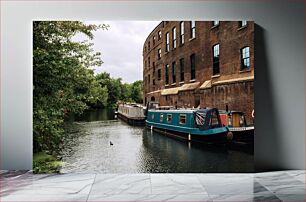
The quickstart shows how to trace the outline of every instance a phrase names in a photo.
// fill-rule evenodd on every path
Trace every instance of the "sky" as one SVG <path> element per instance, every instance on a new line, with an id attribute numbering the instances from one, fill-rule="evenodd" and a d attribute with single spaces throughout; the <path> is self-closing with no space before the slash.
<path id="1" fill-rule="evenodd" d="M 110 26 L 108 30 L 104 30 L 100 29 L 94 32 L 94 39 L 90 42 L 94 43 L 93 47 L 95 51 L 101 52 L 101 57 L 103 64 L 99 67 L 95 67 L 95 73 L 106 72 L 110 73 L 111 77 L 117 78 L 121 76 L 123 83 L 131 83 L 137 80 L 143 80 L 143 62 L 142 53 L 143 45 L 147 37 L 151 32 L 161 21 L 103 21 L 99 22 L 95 21 L 86 21 L 85 24 L 107 24 Z M 83 36 L 77 36 L 81 38 L 85 36 Z"/>

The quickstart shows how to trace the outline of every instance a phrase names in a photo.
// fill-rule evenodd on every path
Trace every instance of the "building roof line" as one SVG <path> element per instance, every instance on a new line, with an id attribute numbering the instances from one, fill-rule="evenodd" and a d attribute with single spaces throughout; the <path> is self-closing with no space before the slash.
<path id="1" fill-rule="evenodd" d="M 148 39 L 151 35 L 157 28 L 158 27 L 165 21 L 161 21 L 150 33 L 147 37 L 143 45 L 143 49 Z"/>

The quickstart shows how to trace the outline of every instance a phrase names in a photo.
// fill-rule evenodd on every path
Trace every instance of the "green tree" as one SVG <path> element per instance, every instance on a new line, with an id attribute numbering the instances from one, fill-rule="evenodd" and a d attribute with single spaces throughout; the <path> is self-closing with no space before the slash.
<path id="1" fill-rule="evenodd" d="M 139 80 L 132 83 L 131 88 L 131 96 L 132 100 L 133 100 L 138 103 L 142 103 L 143 101 L 143 81 L 141 80 Z"/>
<path id="2" fill-rule="evenodd" d="M 63 131 L 63 124 L 65 116 L 69 113 L 82 113 L 90 105 L 98 103 L 103 106 L 107 106 L 107 88 L 101 86 L 94 77 L 93 68 L 102 64 L 99 52 L 94 52 L 92 48 L 92 44 L 86 41 L 77 42 L 72 39 L 76 34 L 85 34 L 90 40 L 93 39 L 93 31 L 100 29 L 107 29 L 108 25 L 87 25 L 81 22 L 75 21 L 35 21 L 33 24 L 33 83 L 34 87 L 33 94 L 33 124 L 34 152 L 45 150 L 50 151 L 56 150 L 60 142 Z"/>
<path id="3" fill-rule="evenodd" d="M 108 97 L 107 102 L 108 106 L 113 107 L 116 105 L 117 101 L 119 101 L 122 97 L 122 79 L 120 78 L 114 79 L 116 78 L 111 78 L 110 74 L 105 72 L 99 74 L 97 74 L 96 77 L 97 80 L 101 86 L 101 87 L 106 88 L 107 88 L 108 92 Z"/>
<path id="4" fill-rule="evenodd" d="M 131 97 L 131 90 L 132 90 L 131 86 L 132 88 L 131 84 L 125 83 L 121 85 L 121 98 L 120 98 L 122 101 L 131 102 L 133 101 Z"/>

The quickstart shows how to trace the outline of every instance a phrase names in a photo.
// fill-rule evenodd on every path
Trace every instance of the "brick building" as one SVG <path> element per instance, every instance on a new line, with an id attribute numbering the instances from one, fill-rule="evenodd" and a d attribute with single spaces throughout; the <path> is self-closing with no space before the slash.
<path id="1" fill-rule="evenodd" d="M 245 112 L 248 121 L 252 121 L 251 114 L 254 107 L 254 22 L 250 21 L 163 21 L 150 33 L 145 42 L 143 49 L 143 60 L 144 100 L 145 104 L 149 101 L 158 101 L 162 106 L 193 107 L 215 107 L 222 109 L 236 110 Z"/>

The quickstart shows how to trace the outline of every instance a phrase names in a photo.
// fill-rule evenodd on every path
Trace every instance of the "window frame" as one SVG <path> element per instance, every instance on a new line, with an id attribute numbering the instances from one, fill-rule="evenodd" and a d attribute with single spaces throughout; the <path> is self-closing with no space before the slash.
<path id="1" fill-rule="evenodd" d="M 185 75 L 184 77 L 185 71 L 184 67 L 185 69 L 184 58 L 180 58 L 179 62 L 180 60 L 179 64 L 180 62 L 180 82 L 183 82 L 185 79 Z"/>
<path id="2" fill-rule="evenodd" d="M 161 59 L 161 48 L 159 48 L 158 51 L 158 59 Z"/>
<path id="3" fill-rule="evenodd" d="M 161 71 L 160 67 L 157 71 L 158 76 L 157 74 L 158 80 L 159 82 L 161 79 Z"/>
<path id="4" fill-rule="evenodd" d="M 159 119 L 160 117 L 159 122 L 162 123 L 163 121 L 163 113 L 161 111 L 160 115 Z"/>
<path id="5" fill-rule="evenodd" d="M 150 82 L 150 74 L 148 74 L 148 85 L 152 84 Z"/>
<path id="6" fill-rule="evenodd" d="M 172 119 L 172 114 L 167 113 L 166 123 L 167 121 L 167 123 L 171 123 Z"/>
<path id="7" fill-rule="evenodd" d="M 250 48 L 249 46 L 245 46 L 240 49 L 241 65 L 240 70 L 242 71 L 249 70 L 250 68 L 250 62 L 251 64 L 250 57 Z M 248 66 L 245 66 L 245 60 L 249 61 L 248 62 Z M 242 52 L 246 49 L 249 51 L 244 53 L 245 52 Z M 245 53 L 246 54 L 245 56 L 247 57 L 244 57 L 244 55 Z"/>
<path id="8" fill-rule="evenodd" d="M 195 80 L 196 78 L 196 57 L 195 53 L 194 53 L 190 55 L 190 80 Z"/>
<path id="9" fill-rule="evenodd" d="M 168 85 L 169 83 L 169 64 L 166 64 L 165 67 L 165 84 Z"/>
<path id="10" fill-rule="evenodd" d="M 190 21 L 190 39 L 192 39 L 196 38 L 196 21 Z"/>
<path id="11" fill-rule="evenodd" d="M 187 119 L 187 118 L 186 114 L 179 114 L 179 125 L 186 125 Z M 184 120 L 184 122 L 181 121 Z M 183 118 L 183 119 L 182 120 L 182 118 Z"/>
<path id="12" fill-rule="evenodd" d="M 183 45 L 184 44 L 185 34 L 185 29 L 184 31 L 185 28 L 184 21 L 181 21 L 180 24 L 180 45 Z"/>
<path id="13" fill-rule="evenodd" d="M 213 45 L 212 49 L 213 59 L 213 76 L 221 74 L 220 73 L 220 44 L 218 43 L 214 45 Z M 218 53 L 218 55 L 215 55 L 215 53 Z M 215 51 L 215 47 L 217 48 Z"/>
<path id="14" fill-rule="evenodd" d="M 216 21 L 212 21 L 212 27 L 216 27 L 220 25 L 220 21 L 218 20 L 214 20 Z"/>
<path id="15" fill-rule="evenodd" d="M 169 39 L 170 41 L 169 36 L 169 32 L 167 32 L 165 36 L 166 38 L 166 44 L 165 51 L 168 52 L 170 51 L 170 45 L 169 42 L 170 44 Z"/>
<path id="16" fill-rule="evenodd" d="M 153 77 L 155 74 L 155 68 L 156 70 L 155 62 L 152 62 L 153 72 Z"/>
<path id="17" fill-rule="evenodd" d="M 239 21 L 239 28 L 242 28 L 247 26 L 247 20 L 243 20 Z"/>
<path id="18" fill-rule="evenodd" d="M 173 27 L 172 30 L 172 49 L 175 49 L 177 44 L 176 43 L 177 40 L 176 37 L 177 39 L 176 34 L 176 27 Z"/>
<path id="19" fill-rule="evenodd" d="M 176 61 L 172 62 L 172 83 L 176 83 L 176 62 L 174 62 Z"/>

